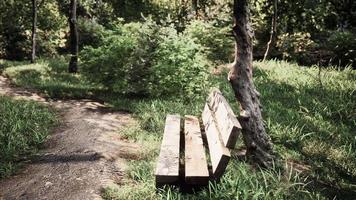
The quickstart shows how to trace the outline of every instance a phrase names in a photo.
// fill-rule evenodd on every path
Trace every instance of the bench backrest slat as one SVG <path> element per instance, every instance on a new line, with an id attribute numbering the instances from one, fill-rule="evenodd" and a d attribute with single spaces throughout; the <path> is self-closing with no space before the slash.
<path id="1" fill-rule="evenodd" d="M 214 89 L 209 96 L 207 102 L 211 111 L 213 112 L 213 116 L 215 117 L 218 129 L 220 131 L 223 142 L 225 146 L 232 149 L 235 145 L 239 134 L 240 129 L 241 131 L 241 126 L 232 110 L 230 106 L 225 98 L 218 89 Z"/>
<path id="2" fill-rule="evenodd" d="M 218 179 L 222 176 L 226 168 L 230 158 L 230 153 L 228 149 L 223 144 L 221 139 L 220 138 L 216 123 L 212 114 L 212 112 L 209 107 L 207 103 L 204 108 L 204 110 L 202 116 L 203 123 L 205 127 L 205 131 L 208 143 L 209 150 L 212 167 L 213 178 Z"/>
<path id="3" fill-rule="evenodd" d="M 155 171 L 156 179 L 156 184 L 164 184 L 175 183 L 179 178 L 179 165 L 180 143 L 180 125 L 181 117 L 178 115 L 167 115 L 164 132 L 162 142 L 161 148 L 157 164 L 156 173 Z"/>
<path id="4" fill-rule="evenodd" d="M 207 166 L 207 161 L 203 144 L 202 136 L 198 118 L 194 116 L 186 115 L 184 124 L 185 144 L 185 180 L 187 184 L 204 185 L 208 184 L 209 178 L 209 174 Z"/>

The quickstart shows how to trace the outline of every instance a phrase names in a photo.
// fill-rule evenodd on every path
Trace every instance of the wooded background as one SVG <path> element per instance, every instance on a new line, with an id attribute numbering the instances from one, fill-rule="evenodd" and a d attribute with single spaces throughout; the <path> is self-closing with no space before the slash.
<path id="1" fill-rule="evenodd" d="M 271 38 L 272 22 L 275 21 L 275 32 L 269 52 L 268 58 L 274 58 L 291 60 L 303 65 L 319 64 L 325 66 L 332 64 L 344 67 L 348 65 L 355 67 L 356 49 L 356 2 L 352 0 L 254 0 L 251 4 L 252 17 L 254 33 L 254 58 L 262 59 L 266 50 L 268 42 Z M 231 46 L 232 6 L 233 2 L 226 0 L 175 0 L 171 1 L 165 0 L 77 0 L 78 10 L 79 49 L 83 49 L 84 45 L 97 46 L 102 39 L 103 34 L 108 32 L 121 21 L 130 22 L 141 22 L 150 17 L 154 22 L 171 25 L 180 32 L 190 28 L 202 44 L 211 43 L 216 44 L 211 51 L 219 54 L 211 54 L 215 61 L 223 63 L 233 60 L 233 50 Z M 0 58 L 15 60 L 31 59 L 31 38 L 33 15 L 33 6 L 31 1 L 4 0 L 0 2 Z M 38 20 L 37 25 L 37 56 L 42 57 L 54 56 L 69 52 L 69 27 L 68 22 L 70 2 L 66 0 L 61 1 L 53 0 L 37 0 L 36 4 Z"/>

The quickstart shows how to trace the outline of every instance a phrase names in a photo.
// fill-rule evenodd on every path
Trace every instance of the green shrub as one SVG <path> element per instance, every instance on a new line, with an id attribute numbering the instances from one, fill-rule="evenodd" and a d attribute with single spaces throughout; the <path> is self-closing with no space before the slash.
<path id="1" fill-rule="evenodd" d="M 209 75 L 208 68 L 208 61 L 201 51 L 202 47 L 191 38 L 184 35 L 179 35 L 174 33 L 164 39 L 159 45 L 155 53 L 155 61 L 152 67 L 152 81 L 150 82 L 151 86 L 151 92 L 155 95 L 159 96 L 179 94 L 191 97 L 201 94 L 209 87 L 208 80 Z"/>
<path id="2" fill-rule="evenodd" d="M 37 56 L 42 57 L 51 57 L 58 56 L 58 49 L 64 47 L 67 39 L 67 35 L 68 29 L 67 31 L 68 24 L 66 16 L 59 14 L 61 7 L 54 1 L 46 1 L 42 7 L 43 8 L 38 9 L 38 18 L 37 41 Z M 29 48 L 32 46 L 28 46 Z"/>
<path id="3" fill-rule="evenodd" d="M 156 41 L 155 30 L 156 27 L 151 27 L 151 22 L 144 23 L 146 24 L 132 23 L 125 25 L 121 23 L 117 24 L 114 32 L 110 36 L 106 37 L 101 46 L 97 48 L 93 47 L 86 47 L 82 52 L 82 58 L 83 62 L 82 66 L 84 75 L 92 81 L 103 85 L 112 91 L 124 94 L 134 94 L 147 93 L 149 76 L 150 59 L 153 52 L 154 39 Z"/>
<path id="4" fill-rule="evenodd" d="M 314 60 L 312 60 L 313 58 L 311 55 L 314 51 L 317 45 L 311 38 L 311 37 L 310 33 L 300 32 L 299 32 L 291 34 L 287 33 L 280 35 L 278 39 L 277 46 L 282 53 L 284 59 L 297 61 L 299 63 L 305 65 L 315 64 Z"/>
<path id="5" fill-rule="evenodd" d="M 337 31 L 332 33 L 330 37 L 328 39 L 328 45 L 327 45 L 330 50 L 332 50 L 335 55 L 333 59 L 333 63 L 342 66 L 350 65 L 356 68 L 356 37 L 354 33 L 348 32 L 346 31 L 344 32 Z"/>
<path id="6" fill-rule="evenodd" d="M 202 92 L 208 87 L 207 80 L 209 74 L 207 60 L 201 51 L 202 47 L 191 38 L 183 34 L 178 34 L 176 30 L 170 26 L 161 27 L 149 19 L 143 23 L 130 23 L 126 24 L 118 23 L 114 31 L 106 38 L 101 46 L 97 48 L 91 47 L 86 47 L 82 53 L 82 66 L 83 74 L 92 81 L 101 84 L 111 91 L 123 94 L 146 95 L 153 96 L 174 95 L 183 94 L 187 96 L 196 96 Z"/>
<path id="7" fill-rule="evenodd" d="M 92 20 L 84 18 L 78 18 L 78 23 L 79 41 L 79 45 L 81 50 L 84 46 L 88 46 L 88 45 L 92 46 L 97 47 L 102 43 L 104 35 L 105 35 L 105 28 L 94 20 Z"/>
<path id="8" fill-rule="evenodd" d="M 196 20 L 190 23 L 186 28 L 184 32 L 188 37 L 194 38 L 196 42 L 204 47 L 206 52 L 209 59 L 220 64 L 223 63 L 232 62 L 234 49 L 233 47 L 234 43 L 233 38 L 227 36 L 231 30 L 231 28 L 227 26 L 222 28 L 223 27 L 215 27 L 212 23 Z"/>

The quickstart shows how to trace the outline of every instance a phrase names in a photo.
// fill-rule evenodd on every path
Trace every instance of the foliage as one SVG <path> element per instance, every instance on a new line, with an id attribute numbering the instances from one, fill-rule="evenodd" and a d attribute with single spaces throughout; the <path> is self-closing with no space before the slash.
<path id="1" fill-rule="evenodd" d="M 138 120 L 137 124 L 119 133 L 122 137 L 142 144 L 143 151 L 137 159 L 130 164 L 124 183 L 119 189 L 112 187 L 103 194 L 107 199 L 133 199 L 143 197 L 154 199 L 160 198 L 187 199 L 196 197 L 202 199 L 240 197 L 254 198 L 253 195 L 276 199 L 332 199 L 336 196 L 345 199 L 352 199 L 356 192 L 355 183 L 356 172 L 355 137 L 355 100 L 356 73 L 349 68 L 342 71 L 338 71 L 334 69 L 323 69 L 319 74 L 319 69 L 314 67 L 308 68 L 285 62 L 275 61 L 255 62 L 254 81 L 260 93 L 263 107 L 263 114 L 268 132 L 271 136 L 274 143 L 274 150 L 280 154 L 282 160 L 288 167 L 283 171 L 276 170 L 268 171 L 256 169 L 252 169 L 242 161 L 232 161 L 221 183 L 213 184 L 202 191 L 197 191 L 192 195 L 182 193 L 173 188 L 167 188 L 156 193 L 154 187 L 153 169 L 161 140 L 165 117 L 168 113 L 189 114 L 199 116 L 202 110 L 207 93 L 200 94 L 200 98 L 187 102 L 182 95 L 171 99 L 139 99 L 127 98 L 103 91 L 99 85 L 92 85 L 80 76 L 65 74 L 66 66 L 56 65 L 51 62 L 46 66 L 52 70 L 38 70 L 39 76 L 24 76 L 26 69 L 32 69 L 44 68 L 37 65 L 25 65 L 17 62 L 15 67 L 6 68 L 5 73 L 19 85 L 37 88 L 50 96 L 64 98 L 75 93 L 74 97 L 91 97 L 104 100 L 111 105 L 113 109 L 133 112 Z M 239 108 L 235 101 L 234 96 L 226 79 L 226 73 L 208 79 L 215 85 L 220 88 L 232 106 L 236 114 Z M 243 149 L 241 139 L 236 148 Z M 8 62 L 3 64 L 7 67 L 12 64 Z"/>
<path id="2" fill-rule="evenodd" d="M 328 48 L 334 52 L 335 56 L 333 59 L 333 63 L 342 66 L 350 65 L 356 68 L 356 38 L 355 34 L 345 31 L 347 32 L 333 32 L 328 39 Z"/>
<path id="3" fill-rule="evenodd" d="M 31 10 L 32 6 L 31 1 L 9 1 L 0 1 L 0 45 L 1 43 L 0 57 L 1 57 L 13 60 L 21 60 L 25 59 L 29 56 L 31 49 L 31 42 L 32 15 Z M 52 0 L 46 0 L 43 5 L 42 3 L 38 10 L 38 51 L 40 55 L 52 56 L 57 54 L 57 48 L 61 46 L 64 35 L 63 28 L 66 24 L 66 20 L 60 12 L 56 1 Z"/>
<path id="4" fill-rule="evenodd" d="M 81 49 L 85 46 L 91 46 L 96 47 L 100 46 L 104 39 L 105 33 L 105 28 L 94 20 L 83 18 L 78 18 L 78 22 L 79 44 L 79 48 Z"/>
<path id="5" fill-rule="evenodd" d="M 356 85 L 356 73 L 350 69 L 339 72 L 332 69 L 323 71 L 321 77 L 322 85 L 320 85 L 317 68 L 301 68 L 297 65 L 284 62 L 270 61 L 255 63 L 255 83 L 261 94 L 264 115 L 267 129 L 275 145 L 274 148 L 278 153 L 285 164 L 284 170 L 275 169 L 270 171 L 259 169 L 254 169 L 241 160 L 233 159 L 220 183 L 211 183 L 208 187 L 190 194 L 180 192 L 178 188 L 167 187 L 155 192 L 153 171 L 155 164 L 154 160 L 158 156 L 165 116 L 169 113 L 178 113 L 182 116 L 187 114 L 200 115 L 205 100 L 186 102 L 178 98 L 174 100 L 150 100 L 131 102 L 129 107 L 138 120 L 138 124 L 118 134 L 123 137 L 142 144 L 142 155 L 136 160 L 130 161 L 125 184 L 118 188 L 114 186 L 106 188 L 103 193 L 104 199 L 233 199 L 237 198 L 248 199 L 323 199 L 342 198 L 351 199 L 356 193 L 353 178 L 356 174 L 356 162 L 354 132 L 356 126 L 354 89 Z M 235 111 L 239 109 L 235 102 L 234 96 L 226 79 L 226 74 L 222 74 L 212 80 L 223 92 Z M 115 100 L 112 103 L 115 108 L 121 109 L 124 104 L 127 108 L 127 101 Z M 238 150 L 244 149 L 241 141 L 237 146 Z"/>
<path id="6" fill-rule="evenodd" d="M 191 194 L 181 193 L 177 188 L 168 187 L 156 192 L 152 170 L 158 153 L 166 114 L 172 113 L 200 115 L 208 89 L 212 85 L 220 87 L 237 114 L 238 108 L 224 72 L 219 77 L 209 74 L 209 66 L 231 62 L 233 40 L 228 36 L 231 29 L 232 0 L 203 0 L 195 1 L 167 0 L 81 0 L 78 7 L 81 54 L 81 71 L 78 75 L 66 73 L 68 59 L 63 57 L 57 58 L 57 54 L 66 52 L 68 45 L 68 1 L 44 0 L 38 10 L 38 55 L 56 58 L 41 60 L 36 64 L 0 60 L 0 69 L 16 85 L 36 89 L 51 98 L 94 98 L 109 102 L 114 109 L 132 111 L 138 120 L 137 124 L 120 133 L 121 137 L 141 143 L 144 151 L 137 160 L 130 161 L 124 184 L 118 189 L 114 187 L 105 189 L 103 196 L 107 199 L 280 199 L 329 199 L 340 198 L 351 199 L 356 196 L 355 89 L 356 72 L 346 67 L 342 72 L 331 67 L 327 69 L 301 67 L 297 65 L 279 61 L 255 62 L 255 83 L 260 92 L 266 127 L 282 160 L 286 165 L 285 170 L 274 169 L 270 171 L 252 168 L 245 162 L 235 159 L 229 164 L 227 172 L 220 183 L 212 183 L 206 188 Z M 277 48 L 273 48 L 273 57 L 282 58 L 305 65 L 320 64 L 321 58 L 341 67 L 356 64 L 355 10 L 356 1 L 320 0 L 278 0 Z M 21 157 L 33 151 L 45 139 L 50 127 L 55 122 L 53 112 L 46 107 L 37 104 L 0 97 L 0 177 L 7 176 L 12 172 Z M 0 57 L 13 60 L 27 59 L 31 48 L 31 1 L 6 0 L 0 2 Z M 256 59 L 264 52 L 269 35 L 272 13 L 272 1 L 256 0 L 251 3 L 254 34 L 254 50 Z M 129 95 L 150 97 L 140 100 Z M 237 148 L 243 149 L 241 141 Z M 150 19 L 145 19 L 150 14 Z"/>
<path id="7" fill-rule="evenodd" d="M 164 127 L 164 118 L 169 113 L 178 113 L 182 115 L 189 114 L 200 115 L 204 103 L 204 99 L 193 102 L 185 102 L 178 99 L 176 100 L 155 100 L 134 102 L 133 110 L 139 120 L 138 124 L 128 128 L 119 135 L 123 137 L 127 138 L 136 142 L 140 142 L 145 150 L 138 159 L 130 161 L 126 179 L 127 183 L 117 189 L 115 186 L 109 187 L 104 190 L 103 197 L 106 199 L 201 199 L 233 199 L 238 197 L 242 197 L 246 199 L 257 199 L 261 198 L 268 199 L 281 199 L 289 197 L 305 197 L 313 196 L 306 189 L 301 177 L 298 176 L 296 172 L 290 172 L 290 174 L 284 174 L 276 169 L 269 171 L 265 171 L 261 169 L 254 169 L 245 162 L 237 160 L 233 160 L 228 167 L 228 170 L 223 179 L 220 183 L 210 183 L 209 187 L 205 188 L 201 191 L 197 191 L 192 194 L 181 193 L 178 188 L 172 187 L 167 187 L 156 191 L 153 172 L 157 155 L 158 156 L 160 144 L 162 137 L 161 133 Z M 122 105 L 122 101 L 114 102 L 114 106 Z"/>
<path id="8" fill-rule="evenodd" d="M 9 59 L 22 59 L 29 53 L 28 49 L 22 47 L 29 46 L 30 42 L 28 35 L 26 35 L 26 28 L 29 27 L 31 21 L 29 16 L 30 6 L 30 2 L 26 2 L 26 3 L 18 1 L 0 1 L 0 31 L 1 35 L 0 39 L 2 39 L 1 51 L 5 57 Z"/>
<path id="9" fill-rule="evenodd" d="M 318 76 L 319 70 L 316 68 L 299 68 L 293 65 L 284 69 L 287 66 L 285 62 L 270 62 L 265 65 L 262 63 L 257 64 L 263 70 L 257 71 L 256 78 L 256 82 L 263 97 L 262 102 L 266 109 L 264 112 L 268 130 L 271 135 L 273 140 L 279 147 L 281 151 L 290 151 L 284 155 L 285 158 L 301 160 L 309 165 L 311 169 L 310 176 L 317 178 L 319 181 L 341 186 L 345 190 L 339 191 L 334 188 L 329 188 L 330 192 L 334 190 L 341 193 L 346 197 L 352 193 L 355 189 L 353 180 L 356 174 L 355 168 L 356 162 L 354 152 L 355 153 L 356 144 L 352 138 L 354 138 L 355 116 L 352 110 L 356 110 L 354 102 L 355 98 L 355 72 L 350 69 L 340 72 L 333 69 L 327 69 Z M 286 113 L 282 115 L 276 113 Z"/>
<path id="10" fill-rule="evenodd" d="M 201 0 L 197 1 L 165 0 L 103 0 L 99 1 L 87 0 L 80 0 L 78 4 L 78 17 L 80 44 L 80 49 L 85 46 L 91 46 L 98 47 L 102 41 L 102 36 L 106 37 L 104 28 L 114 31 L 113 25 L 119 16 L 126 22 L 143 22 L 148 15 L 161 26 L 172 25 L 179 33 L 186 32 L 190 37 L 197 38 L 196 42 L 204 47 L 209 60 L 218 65 L 231 61 L 232 43 L 232 38 L 228 36 L 231 29 L 232 20 L 231 15 L 233 2 L 226 0 Z M 355 35 L 355 27 L 356 16 L 353 11 L 356 7 L 355 1 L 320 0 L 278 0 L 277 40 L 282 39 L 279 43 L 284 43 L 283 48 L 278 48 L 272 45 L 271 58 L 278 58 L 284 57 L 305 65 L 321 64 L 328 65 L 330 59 L 332 64 L 339 64 L 343 67 L 351 63 L 353 52 L 347 52 L 353 50 L 355 45 L 342 43 L 342 37 L 346 37 L 343 32 Z M 30 1 L 19 1 L 8 0 L 0 2 L 0 57 L 13 60 L 23 60 L 29 57 L 31 49 L 31 22 L 32 18 Z M 46 0 L 39 4 L 38 13 L 38 20 L 37 55 L 53 57 L 63 53 L 67 53 L 69 48 L 68 19 L 69 1 Z M 261 0 L 251 1 L 252 26 L 255 34 L 254 41 L 254 56 L 257 60 L 263 57 L 269 37 L 273 11 L 273 1 Z M 293 48 L 311 40 L 316 44 L 313 48 L 305 48 L 300 52 L 294 52 Z M 334 49 L 336 40 L 345 47 Z M 328 39 L 324 36 L 331 32 L 333 36 Z M 286 45 L 292 48 L 284 48 Z"/>
<path id="11" fill-rule="evenodd" d="M 207 63 L 203 53 L 200 52 L 201 46 L 195 43 L 193 39 L 177 33 L 171 26 L 160 27 L 155 23 L 149 20 L 143 23 L 138 23 L 117 24 L 116 29 L 109 37 L 105 38 L 103 45 L 97 48 L 87 47 L 82 53 L 82 73 L 92 81 L 103 85 L 112 91 L 124 94 L 160 96 L 169 94 L 176 95 L 183 93 L 192 96 L 197 93 L 201 93 L 207 86 Z"/>
<path id="12" fill-rule="evenodd" d="M 34 151 L 40 144 L 44 142 L 48 135 L 50 128 L 54 125 L 56 116 L 54 112 L 47 107 L 34 102 L 29 102 L 21 100 L 14 100 L 8 97 L 0 96 L 0 178 L 12 174 L 16 168 L 18 159 Z"/>
<path id="13" fill-rule="evenodd" d="M 207 187 L 200 191 L 196 191 L 192 194 L 179 192 L 178 188 L 167 186 L 158 190 L 155 187 L 154 178 L 152 173 L 146 173 L 154 170 L 153 167 L 154 163 L 149 161 L 147 157 L 145 161 L 137 161 L 131 162 L 129 172 L 131 172 L 129 178 L 133 180 L 133 183 L 118 188 L 113 186 L 105 189 L 102 195 L 104 199 L 174 199 L 190 199 L 194 200 L 205 199 L 275 199 L 296 198 L 311 199 L 318 196 L 317 195 L 311 194 L 304 189 L 305 185 L 299 182 L 301 178 L 297 175 L 292 173 L 289 177 L 281 175 L 281 172 L 275 171 L 264 171 L 260 169 L 255 170 L 250 168 L 247 163 L 239 162 L 235 160 L 228 166 L 231 170 L 226 173 L 224 178 L 220 183 L 212 182 Z"/>
<path id="14" fill-rule="evenodd" d="M 186 28 L 184 32 L 187 36 L 195 39 L 197 43 L 203 46 L 204 50 L 207 54 L 209 60 L 220 64 L 225 63 L 232 62 L 233 58 L 233 53 L 234 49 L 233 46 L 234 42 L 232 36 L 228 36 L 230 28 L 226 27 L 215 27 L 212 23 L 206 22 L 199 20 L 195 20 L 190 23 Z"/>
<path id="15" fill-rule="evenodd" d="M 98 86 L 88 81 L 80 75 L 76 75 L 67 73 L 67 59 L 59 57 L 60 58 L 45 60 L 40 60 L 35 64 L 31 64 L 23 62 L 8 62 L 4 63 L 5 67 L 3 74 L 10 78 L 15 85 L 21 86 L 27 88 L 33 88 L 41 92 L 45 95 L 52 98 L 89 98 L 94 96 L 94 93 L 102 92 L 103 90 Z"/>
<path id="16" fill-rule="evenodd" d="M 149 79 L 149 70 L 151 63 L 151 56 L 155 44 L 157 27 L 152 27 L 149 22 L 145 24 L 133 23 L 124 25 L 120 23 L 116 25 L 116 29 L 113 34 L 105 38 L 102 45 L 98 48 L 90 47 L 86 47 L 82 53 L 82 71 L 84 75 L 94 82 L 102 84 L 110 90 L 124 94 L 138 94 L 142 92 L 146 93 Z"/>
<path id="17" fill-rule="evenodd" d="M 316 46 L 316 43 L 311 39 L 311 35 L 309 33 L 297 32 L 298 33 L 288 34 L 288 33 L 280 35 L 277 43 L 277 47 L 283 52 L 283 59 L 292 60 L 296 60 L 300 62 L 305 62 L 302 64 L 309 64 L 311 63 L 305 60 L 310 58 L 308 58 L 308 53 L 312 51 Z"/>
<path id="18" fill-rule="evenodd" d="M 205 56 L 201 51 L 201 46 L 198 44 L 191 38 L 184 35 L 173 32 L 169 35 L 165 36 L 157 48 L 154 55 L 155 59 L 152 68 L 152 78 L 150 84 L 151 88 L 150 89 L 153 95 L 158 96 L 162 96 L 166 95 L 171 96 L 175 95 L 176 96 L 184 95 L 188 98 L 196 97 L 205 92 L 206 92 L 209 87 L 209 81 L 208 83 L 209 74 L 208 70 L 209 64 Z"/>
<path id="19" fill-rule="evenodd" d="M 255 83 L 261 94 L 261 99 L 264 106 L 263 114 L 266 121 L 266 127 L 275 145 L 274 149 L 279 153 L 285 165 L 284 172 L 277 169 L 269 171 L 251 168 L 248 164 L 234 157 L 220 183 L 211 183 L 208 187 L 190 194 L 180 192 L 177 188 L 171 187 L 164 188 L 155 192 L 153 171 L 155 164 L 154 160 L 158 156 L 165 116 L 169 113 L 200 115 L 205 100 L 186 102 L 178 98 L 171 100 L 163 100 L 157 99 L 141 101 L 129 101 L 115 100 L 111 103 L 118 109 L 129 107 L 135 114 L 139 123 L 120 133 L 120 136 L 142 144 L 144 150 L 139 158 L 130 162 L 125 183 L 118 188 L 114 186 L 106 188 L 103 193 L 104 199 L 233 199 L 237 198 L 248 199 L 331 199 L 335 198 L 352 199 L 356 192 L 354 177 L 356 177 L 356 157 L 355 152 L 356 144 L 354 138 L 355 116 L 353 112 L 356 108 L 354 90 L 356 86 L 356 73 L 351 70 L 339 71 L 328 69 L 322 72 L 320 85 L 317 68 L 302 68 L 295 64 L 277 61 L 255 62 Z M 234 96 L 226 79 L 226 73 L 212 79 L 214 84 L 220 87 L 235 111 L 239 109 L 235 102 Z M 241 140 L 236 148 L 243 149 Z"/>
<path id="20" fill-rule="evenodd" d="M 65 43 L 65 37 L 67 29 L 67 19 L 60 13 L 60 9 L 56 1 L 52 0 L 45 0 L 38 9 L 37 40 L 37 55 L 45 57 L 53 57 L 58 55 L 58 49 L 64 47 Z M 30 48 L 29 46 L 25 48 Z"/>

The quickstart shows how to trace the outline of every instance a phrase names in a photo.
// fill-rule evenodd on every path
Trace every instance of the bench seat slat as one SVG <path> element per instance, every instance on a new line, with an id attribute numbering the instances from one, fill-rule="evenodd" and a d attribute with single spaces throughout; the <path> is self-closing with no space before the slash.
<path id="1" fill-rule="evenodd" d="M 223 174 L 225 170 L 230 159 L 230 153 L 228 149 L 223 144 L 220 137 L 221 137 L 217 128 L 216 123 L 213 116 L 211 111 L 209 108 L 208 104 L 206 104 L 202 115 L 203 123 L 205 127 L 205 131 L 208 143 L 212 167 L 213 177 L 211 178 L 218 179 L 219 179 Z"/>
<path id="2" fill-rule="evenodd" d="M 179 165 L 180 143 L 180 125 L 181 117 L 178 115 L 167 115 L 166 121 L 162 143 L 160 153 L 158 159 L 155 175 L 156 177 L 156 185 L 171 184 L 177 182 L 179 179 Z"/>
<path id="3" fill-rule="evenodd" d="M 203 144 L 202 136 L 198 118 L 194 116 L 186 115 L 185 118 L 184 128 L 185 140 L 185 180 L 187 184 L 202 185 L 207 185 L 209 180 L 209 174 L 207 166 L 207 161 Z"/>

